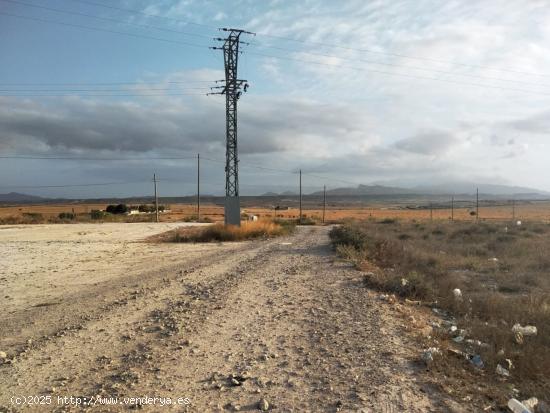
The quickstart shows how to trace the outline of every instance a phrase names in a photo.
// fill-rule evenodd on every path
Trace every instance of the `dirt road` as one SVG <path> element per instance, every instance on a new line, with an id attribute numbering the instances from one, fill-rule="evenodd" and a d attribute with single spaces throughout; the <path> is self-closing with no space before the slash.
<path id="1" fill-rule="evenodd" d="M 83 408 L 99 412 L 127 411 L 133 401 L 123 397 L 158 397 L 156 401 L 142 399 L 144 412 L 177 412 L 257 411 L 259 402 L 273 412 L 434 412 L 449 411 L 445 400 L 420 380 L 420 376 L 408 360 L 418 353 L 401 329 L 402 320 L 363 286 L 360 273 L 337 260 L 330 248 L 326 227 L 300 227 L 293 236 L 265 241 L 206 246 L 172 245 L 174 250 L 149 256 L 150 270 L 124 272 L 56 297 L 55 304 L 26 308 L 14 306 L 10 312 L 4 312 L 0 324 L 3 348 L 14 361 L 0 365 L 0 411 L 79 411 Z M 13 396 L 21 396 L 44 395 L 41 406 L 16 407 L 9 399 Z M 95 407 L 61 405 L 63 396 L 100 397 L 94 399 Z"/>

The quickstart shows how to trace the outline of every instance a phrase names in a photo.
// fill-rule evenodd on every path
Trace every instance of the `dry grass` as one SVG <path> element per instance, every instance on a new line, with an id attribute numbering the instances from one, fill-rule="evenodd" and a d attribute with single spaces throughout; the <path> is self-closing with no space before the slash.
<path id="1" fill-rule="evenodd" d="M 0 217 L 0 225 L 12 225 L 35 224 L 60 224 L 83 223 L 122 222 L 130 223 L 137 222 L 152 222 L 155 218 L 153 214 L 140 215 L 108 214 L 103 215 L 100 219 L 92 219 L 89 213 L 75 214 L 74 218 L 62 218 L 58 216 L 48 215 L 32 212 L 34 213 L 24 213 L 17 215 L 12 215 Z"/>
<path id="2" fill-rule="evenodd" d="M 205 227 L 183 228 L 167 232 L 156 237 L 156 241 L 167 242 L 216 242 L 239 241 L 254 239 L 275 237 L 289 234 L 294 228 L 294 224 L 287 222 L 260 221 L 252 222 L 247 221 L 242 223 L 240 227 L 230 225 L 226 226 L 220 223 Z"/>
<path id="3" fill-rule="evenodd" d="M 525 223 L 521 226 L 504 223 L 412 222 L 387 219 L 383 221 L 350 221 L 332 231 L 331 237 L 339 252 L 356 263 L 358 267 L 371 270 L 373 263 L 378 270 L 366 280 L 370 286 L 405 297 L 437 303 L 437 307 L 448 311 L 455 317 L 458 326 L 467 330 L 468 337 L 487 343 L 488 347 L 476 349 L 486 363 L 484 373 L 492 382 L 492 389 L 507 389 L 507 384 L 495 373 L 496 365 L 508 357 L 514 364 L 510 381 L 526 394 L 544 399 L 550 392 L 550 255 L 550 225 L 539 223 Z M 525 337 L 521 345 L 516 342 L 510 329 L 515 323 L 534 325 L 538 328 L 538 335 Z M 456 300 L 453 294 L 455 288 L 461 289 L 464 299 Z M 456 366 L 442 366 L 447 376 Z M 440 340 L 448 340 L 454 346 L 447 333 Z M 502 349 L 505 355 L 498 355 Z"/>
<path id="4" fill-rule="evenodd" d="M 95 223 L 100 222 L 150 222 L 155 219 L 154 214 L 145 214 L 128 216 L 124 215 L 111 215 L 98 220 L 91 220 L 90 213 L 93 210 L 105 210 L 108 204 L 102 203 L 66 203 L 64 204 L 40 204 L 32 205 L 0 206 L 0 224 L 49 223 L 91 222 Z M 196 204 L 170 204 L 171 211 L 159 215 L 162 222 L 187 222 L 196 220 L 197 216 Z M 201 206 L 201 222 L 210 222 L 223 221 L 223 206 L 218 206 L 209 204 L 205 204 Z M 76 213 L 76 220 L 58 220 L 59 214 L 64 212 Z M 40 222 L 32 222 L 24 215 L 37 213 L 43 216 Z"/>
<path id="5" fill-rule="evenodd" d="M 0 217 L 0 225 L 10 225 L 33 224 L 37 224 L 46 223 L 47 219 L 40 213 L 33 212 L 35 213 L 24 213 L 17 215 L 12 215 Z"/>
<path id="6" fill-rule="evenodd" d="M 330 205 L 326 212 L 326 223 L 339 223 L 348 218 L 363 219 L 391 219 L 410 220 L 429 219 L 430 211 L 426 209 L 411 210 L 390 201 L 385 202 L 381 201 L 375 204 L 363 205 Z M 108 204 L 96 203 L 66 203 L 57 204 L 0 206 L 0 224 L 9 220 L 21 219 L 23 213 L 41 213 L 49 223 L 61 222 L 56 219 L 61 212 L 74 212 L 80 222 L 86 222 L 85 217 L 92 210 L 104 210 Z M 550 221 L 550 202 L 525 202 L 516 204 L 516 219 L 525 220 Z M 298 209 L 294 206 L 287 210 L 275 210 L 264 205 L 270 201 L 263 201 L 264 207 L 261 203 L 256 206 L 242 208 L 243 213 L 258 216 L 262 219 L 297 219 L 299 215 Z M 196 219 L 197 210 L 195 204 L 186 204 L 170 203 L 170 212 L 161 214 L 160 218 L 162 222 L 169 222 L 190 221 Z M 511 206 L 481 206 L 480 215 L 482 219 L 492 220 L 496 219 L 504 220 L 512 218 Z M 204 203 L 201 207 L 201 219 L 205 218 L 213 222 L 223 221 L 224 211 L 223 205 Z M 321 221 L 322 211 L 320 206 L 306 205 L 303 216 L 308 220 L 312 220 L 318 223 Z M 455 219 L 472 222 L 476 219 L 469 214 L 470 208 L 457 208 L 454 212 Z M 451 213 L 450 209 L 434 209 L 433 214 L 434 221 L 445 222 L 449 220 Z M 140 220 L 152 219 L 150 216 L 140 216 Z"/>

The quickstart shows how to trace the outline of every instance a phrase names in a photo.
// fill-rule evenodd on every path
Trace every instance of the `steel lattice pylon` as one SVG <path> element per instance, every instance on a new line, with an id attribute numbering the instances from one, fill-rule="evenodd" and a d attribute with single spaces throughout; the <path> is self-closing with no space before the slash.
<path id="1" fill-rule="evenodd" d="M 238 151 L 237 138 L 238 134 L 237 109 L 237 103 L 242 93 L 241 89 L 246 92 L 248 85 L 244 79 L 238 79 L 238 64 L 240 37 L 242 33 L 253 34 L 244 30 L 223 28 L 222 30 L 230 33 L 226 38 L 216 38 L 216 40 L 224 42 L 222 47 L 212 47 L 212 49 L 223 50 L 224 54 L 225 78 L 224 85 L 215 87 L 222 90 L 216 94 L 226 94 L 226 166 L 225 166 L 226 178 L 225 224 L 240 225 L 240 209 L 239 192 L 238 169 Z"/>

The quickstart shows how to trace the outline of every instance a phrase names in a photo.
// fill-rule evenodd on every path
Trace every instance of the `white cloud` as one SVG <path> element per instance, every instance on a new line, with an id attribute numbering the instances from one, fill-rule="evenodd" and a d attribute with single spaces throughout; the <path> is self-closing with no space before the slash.
<path id="1" fill-rule="evenodd" d="M 404 151 L 423 155 L 436 156 L 440 156 L 444 155 L 460 142 L 453 134 L 447 131 L 435 130 L 427 130 L 425 131 L 421 131 L 413 136 L 398 141 L 393 145 L 397 148 Z"/>
<path id="2" fill-rule="evenodd" d="M 221 21 L 227 18 L 227 15 L 223 12 L 218 12 L 214 15 L 213 20 L 216 21 Z"/>
<path id="3" fill-rule="evenodd" d="M 304 166 L 343 178 L 367 182 L 377 179 L 393 179 L 403 175 L 419 181 L 438 175 L 495 179 L 550 189 L 545 166 L 550 160 L 545 141 L 550 129 L 550 53 L 550 1 L 513 2 L 502 0 L 463 2 L 356 0 L 341 2 L 311 0 L 304 2 L 273 0 L 269 3 L 242 0 L 235 9 L 222 2 L 185 1 L 157 1 L 145 11 L 215 25 L 217 20 L 235 22 L 252 31 L 303 40 L 299 43 L 261 35 L 249 40 L 267 46 L 275 46 L 292 51 L 246 46 L 240 62 L 245 77 L 254 85 L 239 103 L 240 151 L 243 157 L 260 159 L 268 165 Z M 161 97 L 144 104 L 141 99 L 131 103 L 78 100 L 45 106 L 35 102 L 10 99 L 0 101 L 1 149 L 24 151 L 35 148 L 39 151 L 69 150 L 212 151 L 223 157 L 224 119 L 223 98 L 170 99 Z M 165 74 L 161 86 L 173 81 L 208 80 L 223 78 L 222 70 L 206 70 Z M 535 92 L 531 94 L 506 89 L 517 89 Z M 344 48 L 332 48 L 329 44 L 340 44 Z M 256 56 L 255 51 L 274 56 Z M 326 54 L 331 56 L 313 56 L 307 53 Z M 295 60 L 276 59 L 280 56 Z"/>

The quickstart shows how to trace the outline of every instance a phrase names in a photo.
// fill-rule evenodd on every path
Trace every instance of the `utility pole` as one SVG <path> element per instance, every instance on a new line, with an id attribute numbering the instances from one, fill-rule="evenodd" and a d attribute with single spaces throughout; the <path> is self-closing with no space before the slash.
<path id="1" fill-rule="evenodd" d="M 155 206 L 156 221 L 158 224 L 159 220 L 158 201 L 157 190 L 157 185 L 156 174 L 153 175 L 154 188 Z"/>
<path id="2" fill-rule="evenodd" d="M 512 202 L 512 221 L 515 221 L 515 199 L 513 199 Z"/>
<path id="3" fill-rule="evenodd" d="M 433 221 L 433 205 L 431 201 L 430 204 L 430 221 Z"/>
<path id="4" fill-rule="evenodd" d="M 326 185 L 324 185 L 323 190 L 323 210 L 322 219 L 323 225 L 325 222 L 326 204 Z"/>
<path id="5" fill-rule="evenodd" d="M 302 222 L 302 171 L 300 168 L 299 173 L 299 224 L 303 223 Z"/>
<path id="6" fill-rule="evenodd" d="M 246 80 L 238 79 L 237 72 L 238 66 L 239 48 L 240 44 L 249 44 L 240 41 L 240 37 L 243 33 L 248 34 L 255 34 L 240 29 L 222 28 L 218 30 L 228 32 L 227 38 L 217 38 L 213 39 L 224 43 L 221 47 L 211 47 L 211 49 L 223 51 L 224 55 L 225 79 L 217 82 L 224 83 L 223 86 L 216 86 L 211 89 L 221 89 L 221 91 L 212 94 L 225 94 L 226 98 L 226 164 L 225 168 L 226 176 L 225 224 L 235 225 L 240 226 L 240 206 L 239 193 L 238 170 L 237 125 L 237 103 L 243 92 L 246 92 L 249 86 Z"/>
<path id="7" fill-rule="evenodd" d="M 476 188 L 476 220 L 479 220 L 479 188 Z"/>
<path id="8" fill-rule="evenodd" d="M 454 196 L 452 196 L 451 201 L 451 221 L 454 221 Z"/>
<path id="9" fill-rule="evenodd" d="M 200 222 L 200 155 L 198 152 L 197 157 L 197 222 Z"/>

